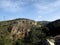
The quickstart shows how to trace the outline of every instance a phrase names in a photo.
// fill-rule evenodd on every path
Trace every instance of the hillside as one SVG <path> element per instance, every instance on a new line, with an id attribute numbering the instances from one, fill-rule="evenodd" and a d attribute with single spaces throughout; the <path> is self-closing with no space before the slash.
<path id="1" fill-rule="evenodd" d="M 60 34 L 60 19 L 57 20 L 52 22 L 46 25 L 49 29 L 49 31 L 50 35 L 55 36 Z"/>
<path id="2" fill-rule="evenodd" d="M 6 43 L 7 45 L 9 44 L 9 45 L 13 45 L 13 42 L 17 41 L 18 39 L 20 40 L 23 39 L 29 35 L 29 33 L 32 30 L 33 27 L 39 27 L 39 26 L 41 27 L 40 25 L 37 25 L 37 22 L 33 20 L 30 20 L 30 19 L 24 19 L 24 18 L 22 19 L 23 18 L 15 19 L 16 20 L 2 21 L 2 22 L 0 22 L 0 43 L 1 45 L 5 45 Z M 11 41 L 10 43 L 9 41 Z M 12 41 L 14 41 L 12 42 Z M 7 41 L 7 42 L 6 42 Z M 7 43 L 8 43 L 8 44 Z"/>
<path id="3" fill-rule="evenodd" d="M 42 25 L 43 26 L 48 24 L 49 23 L 51 22 L 49 21 L 38 21 L 38 23 L 37 21 L 38 25 Z"/>
<path id="4" fill-rule="evenodd" d="M 49 36 L 57 37 L 55 36 L 60 35 L 60 20 L 52 21 L 54 22 L 44 21 L 36 21 L 28 19 L 23 18 L 19 18 L 17 19 L 6 21 L 1 21 L 0 24 L 0 44 L 3 45 L 42 45 L 45 39 L 51 37 Z"/>

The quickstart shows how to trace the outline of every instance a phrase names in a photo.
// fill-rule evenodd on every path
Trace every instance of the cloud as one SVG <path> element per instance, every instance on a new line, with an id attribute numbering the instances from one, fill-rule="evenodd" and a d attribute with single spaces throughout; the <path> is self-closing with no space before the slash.
<path id="1" fill-rule="evenodd" d="M 28 7 L 31 3 L 32 5 L 34 0 L 0 0 L 0 8 L 4 10 L 4 11 L 15 12 L 19 11 L 22 10 L 20 11 L 24 10 L 24 7 L 25 9 L 27 5 Z"/>
<path id="2" fill-rule="evenodd" d="M 51 13 L 57 10 L 60 6 L 60 0 L 0 0 L 0 8 L 1 8 L 6 11 L 10 11 L 14 12 L 19 11 L 23 9 L 23 11 L 25 7 L 26 9 L 26 6 L 34 5 L 31 7 L 34 7 L 37 12 L 37 13 L 46 14 Z"/>
<path id="3" fill-rule="evenodd" d="M 58 19 L 60 19 L 60 11 L 58 11 L 54 13 L 51 18 L 52 21 Z"/>
<path id="4" fill-rule="evenodd" d="M 21 14 L 21 15 L 26 15 L 27 17 L 29 18 L 29 17 L 31 18 L 32 17 L 33 18 L 33 16 L 34 16 L 34 19 L 39 20 L 41 19 L 42 20 L 42 19 L 45 20 L 46 17 L 47 15 L 49 17 L 50 15 L 53 16 L 51 17 L 52 20 L 53 18 L 55 19 L 56 18 L 57 19 L 57 18 L 60 18 L 59 15 L 56 14 L 60 14 L 60 0 L 0 0 L 0 9 L 2 9 L 3 11 L 5 11 L 5 12 L 9 12 L 9 13 L 11 12 L 15 14 L 16 13 L 17 15 L 20 15 L 21 12 L 25 14 Z M 31 15 L 31 17 L 30 16 L 27 16 L 27 13 L 28 15 Z M 16 12 L 18 12 L 18 14 Z M 56 17 L 55 15 L 57 15 Z M 32 15 L 34 15 L 32 16 Z M 36 12 L 36 13 L 35 12 Z M 48 15 L 49 15 L 49 16 Z M 24 16 L 23 16 L 24 17 Z M 48 20 L 48 19 L 47 19 Z"/>
<path id="5" fill-rule="evenodd" d="M 46 3 L 48 4 L 44 3 L 39 3 L 35 4 L 35 6 L 37 10 L 38 13 L 46 14 L 51 13 L 55 11 L 60 8 L 60 0 L 57 0 L 51 3 Z"/>
<path id="6" fill-rule="evenodd" d="M 45 1 L 40 2 L 42 3 L 36 3 L 34 4 L 36 11 L 36 12 L 38 15 L 36 16 L 39 16 L 35 19 L 40 20 L 40 19 L 43 20 L 55 20 L 60 18 L 59 14 L 60 16 L 60 0 L 56 0 L 52 2 L 48 2 L 45 0 Z M 40 16 L 43 16 L 41 18 L 37 18 Z M 49 17 L 50 16 L 52 17 Z"/>
<path id="7" fill-rule="evenodd" d="M 3 0 L 1 1 L 0 2 L 0 8 L 1 8 L 6 11 L 10 11 L 14 12 L 17 11 L 18 7 L 19 9 L 18 5 L 13 3 L 9 0 Z"/>
<path id="8" fill-rule="evenodd" d="M 25 6 L 29 6 L 34 4 L 35 2 L 35 4 L 42 1 L 43 0 L 39 1 L 41 0 L 0 0 L 0 8 L 3 9 L 3 10 L 9 12 L 7 11 L 12 12 L 16 12 L 21 10 L 25 10 L 23 9 L 27 7 Z"/>
<path id="9" fill-rule="evenodd" d="M 42 17 L 41 15 L 37 15 L 35 18 L 36 21 L 40 20 Z"/>
<path id="10" fill-rule="evenodd" d="M 27 4 L 26 2 L 23 2 L 19 0 L 0 0 L 0 7 L 3 11 L 12 12 L 22 11 L 23 7 L 23 6 Z"/>

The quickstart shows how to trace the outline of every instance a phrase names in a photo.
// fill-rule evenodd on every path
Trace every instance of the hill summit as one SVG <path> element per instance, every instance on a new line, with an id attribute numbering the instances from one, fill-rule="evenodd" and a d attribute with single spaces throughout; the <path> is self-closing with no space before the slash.
<path id="1" fill-rule="evenodd" d="M 53 37 L 57 40 L 56 37 L 59 35 L 60 35 L 60 19 L 52 22 L 49 22 L 49 21 L 34 21 L 35 20 L 25 19 L 25 18 L 18 18 L 19 19 L 9 20 L 9 21 L 2 21 L 0 22 L 0 43 L 1 45 L 42 45 L 47 38 Z M 58 42 L 58 41 L 57 42 Z"/>

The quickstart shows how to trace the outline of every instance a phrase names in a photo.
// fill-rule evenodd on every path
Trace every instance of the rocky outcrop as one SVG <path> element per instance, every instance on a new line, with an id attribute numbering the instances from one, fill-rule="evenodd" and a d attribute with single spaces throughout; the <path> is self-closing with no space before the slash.
<path id="1" fill-rule="evenodd" d="M 60 35 L 58 35 L 54 37 L 55 41 L 55 43 L 56 45 L 60 45 Z"/>
<path id="2" fill-rule="evenodd" d="M 60 45 L 60 35 L 58 35 L 54 37 L 51 37 L 45 40 L 45 43 L 44 41 L 42 45 Z"/>
<path id="3" fill-rule="evenodd" d="M 17 22 L 17 23 L 13 25 L 11 29 L 10 30 L 10 38 L 13 40 L 21 39 L 25 37 L 26 36 L 28 36 L 28 34 L 31 30 L 32 27 L 37 25 L 37 22 L 33 21 L 25 20 L 20 20 L 18 21 Z M 9 29 L 11 27 L 10 25 Z"/>

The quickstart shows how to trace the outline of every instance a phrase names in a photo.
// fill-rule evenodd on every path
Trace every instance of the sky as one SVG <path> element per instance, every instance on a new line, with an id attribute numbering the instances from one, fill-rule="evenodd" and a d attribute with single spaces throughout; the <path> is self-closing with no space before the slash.
<path id="1" fill-rule="evenodd" d="M 49 21 L 53 21 L 57 19 L 60 19 L 60 0 L 0 0 L 0 21 L 6 20 L 10 20 L 18 18 L 26 18 L 38 21 L 46 21 L 44 20 Z"/>

